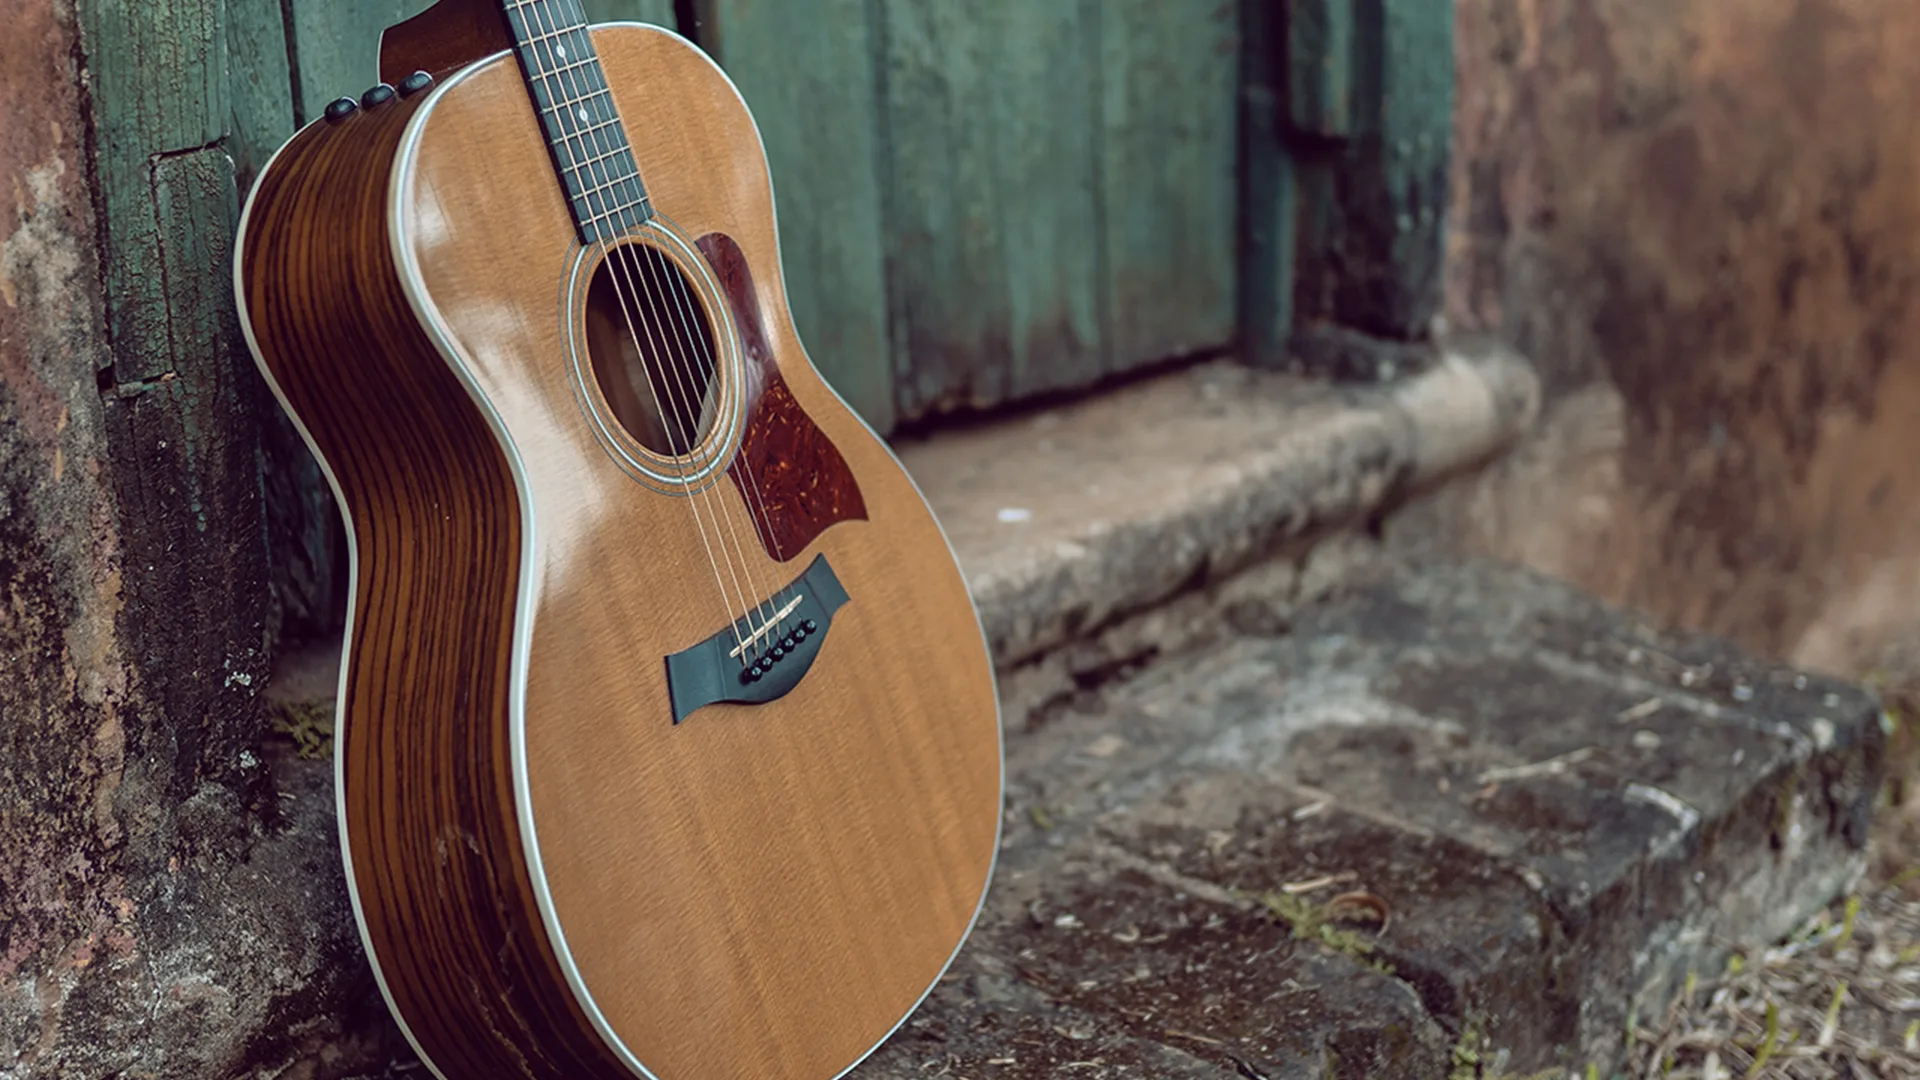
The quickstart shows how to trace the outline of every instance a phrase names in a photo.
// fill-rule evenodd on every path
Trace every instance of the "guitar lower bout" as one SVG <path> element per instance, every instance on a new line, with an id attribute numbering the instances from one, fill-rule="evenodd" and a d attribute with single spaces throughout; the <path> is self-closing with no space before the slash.
<path id="1" fill-rule="evenodd" d="M 964 578 L 930 508 L 887 447 L 828 387 L 805 354 L 786 303 L 770 180 L 754 120 L 723 71 L 682 37 L 635 23 L 586 28 L 561 0 L 444 0 L 393 36 L 383 72 L 417 55 L 452 56 L 496 33 L 507 49 L 432 68 L 434 86 L 306 127 L 264 167 L 242 215 L 234 282 L 254 359 L 327 473 L 347 523 L 353 577 L 335 739 L 343 857 L 363 942 L 388 1005 L 424 1061 L 442 1080 L 833 1080 L 867 1056 L 913 1012 L 952 962 L 985 900 L 1002 824 L 1002 753 L 992 663 Z M 554 86 L 537 74 L 562 48 L 604 87 L 565 111 L 616 140 L 591 158 L 619 166 L 594 185 L 556 164 Z M 639 190 L 650 202 L 621 201 L 613 218 L 582 213 L 601 191 Z M 428 50 L 436 27 L 459 27 L 466 44 Z"/>

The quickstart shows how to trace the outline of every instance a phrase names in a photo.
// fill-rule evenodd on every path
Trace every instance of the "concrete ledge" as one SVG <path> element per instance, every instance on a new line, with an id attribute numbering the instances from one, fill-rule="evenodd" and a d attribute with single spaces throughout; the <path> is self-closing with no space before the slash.
<path id="1" fill-rule="evenodd" d="M 1435 366 L 1401 383 L 1362 387 L 1330 386 L 1219 361 L 1129 387 L 1065 408 L 902 446 L 900 456 L 939 514 L 968 577 L 996 660 L 1004 668 L 1087 634 L 1120 616 L 1145 609 L 1193 584 L 1244 567 L 1287 541 L 1377 512 L 1395 494 L 1479 462 L 1514 441 L 1536 416 L 1539 394 L 1536 376 L 1524 359 L 1495 342 L 1470 342 L 1450 347 Z"/>

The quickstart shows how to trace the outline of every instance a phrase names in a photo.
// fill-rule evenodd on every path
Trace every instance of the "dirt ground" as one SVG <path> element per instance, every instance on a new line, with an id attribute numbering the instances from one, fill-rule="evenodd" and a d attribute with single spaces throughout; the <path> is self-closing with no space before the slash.
<path id="1" fill-rule="evenodd" d="M 1782 942 L 1760 954 L 1737 956 L 1722 973 L 1701 974 L 1663 1016 L 1642 1018 L 1631 1033 L 1634 1077 L 1715 1080 L 1779 1078 L 1920 1078 L 1920 677 L 1879 687 L 1891 728 L 1889 780 L 1877 817 L 1868 871 L 1858 888 Z"/>

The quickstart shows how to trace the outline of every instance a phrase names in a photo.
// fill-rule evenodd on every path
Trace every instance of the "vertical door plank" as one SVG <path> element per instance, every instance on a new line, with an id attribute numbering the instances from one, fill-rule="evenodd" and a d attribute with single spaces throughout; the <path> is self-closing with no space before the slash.
<path id="1" fill-rule="evenodd" d="M 590 23 L 599 23 L 629 21 L 650 23 L 669 28 L 676 28 L 673 0 L 585 0 L 584 9 Z"/>
<path id="2" fill-rule="evenodd" d="M 1453 94 L 1452 5 L 1445 0 L 1352 0 L 1351 137 L 1340 142 L 1315 144 L 1302 185 L 1297 309 L 1302 322 L 1328 322 L 1385 339 L 1416 340 L 1424 337 L 1439 304 Z"/>
<path id="3" fill-rule="evenodd" d="M 223 372 L 208 368 L 209 357 L 234 353 L 239 331 L 230 277 L 224 271 L 231 266 L 232 242 L 238 217 L 233 160 L 221 149 L 211 147 L 160 157 L 153 165 L 153 198 L 159 230 L 161 266 L 167 285 L 167 371 L 179 373 L 205 369 L 213 379 L 225 378 Z"/>
<path id="4" fill-rule="evenodd" d="M 241 192 L 247 191 L 260 167 L 294 130 L 294 104 L 283 8 L 280 0 L 227 0 L 226 31 L 229 55 L 229 94 L 231 105 L 231 136 L 227 145 L 236 167 L 236 181 Z"/>
<path id="5" fill-rule="evenodd" d="M 726 67 L 756 117 L 775 187 L 783 270 L 795 321 L 809 354 L 830 384 L 879 432 L 891 430 L 894 420 L 893 372 L 888 340 L 886 262 L 879 167 L 878 105 L 868 0 L 819 0 L 803 5 L 755 0 L 711 0 L 701 25 L 701 41 Z"/>
<path id="6" fill-rule="evenodd" d="M 128 732 L 171 754 L 168 793 L 181 798 L 204 780 L 232 776 L 255 731 L 250 702 L 266 673 L 266 625 L 270 601 L 259 467 L 260 386 L 237 349 L 228 264 L 235 208 L 233 164 L 223 147 L 234 111 L 230 98 L 226 4 L 219 0 L 96 0 L 79 6 L 85 67 L 91 82 L 92 144 L 104 220 L 107 313 L 114 368 L 101 384 L 111 470 L 120 511 L 134 526 L 123 531 L 128 651 L 165 715 L 141 720 L 153 730 Z"/>
<path id="7" fill-rule="evenodd" d="M 1228 344 L 1235 333 L 1237 200 L 1236 137 L 1239 84 L 1239 7 L 1235 0 L 1108 0 L 1101 13 L 1102 151 L 1103 206 L 1108 263 L 1105 286 L 1110 317 L 1109 368 L 1121 370 Z"/>
<path id="8" fill-rule="evenodd" d="M 1286 30 L 1279 5 L 1258 0 L 1241 0 L 1240 11 L 1238 206 L 1239 251 L 1237 293 L 1238 351 L 1244 362 L 1260 368 L 1286 367 L 1292 327 L 1299 209 L 1299 163 L 1289 151 L 1282 119 L 1287 106 L 1283 85 L 1285 70 L 1277 44 Z"/>
<path id="9" fill-rule="evenodd" d="M 386 27 L 410 17 L 430 6 L 431 0 L 293 0 L 289 6 L 298 92 L 296 104 L 298 122 L 304 123 L 320 116 L 329 101 L 342 96 L 358 96 L 379 81 L 378 51 L 381 33 Z"/>
<path id="10" fill-rule="evenodd" d="M 1098 63 L 1101 2 L 1069 0 L 1037 4 L 1008 0 L 963 4 L 880 0 L 882 110 L 896 399 L 902 419 L 1085 384 L 1105 371 L 1104 244 L 1100 207 Z"/>
<path id="11" fill-rule="evenodd" d="M 1380 330 L 1405 338 L 1424 337 L 1439 307 L 1451 148 L 1454 90 L 1453 5 L 1445 0 L 1382 0 L 1382 79 L 1378 157 L 1382 161 L 1387 201 L 1393 222 L 1391 294 L 1379 321 Z"/>
<path id="12" fill-rule="evenodd" d="M 1295 0 L 1289 5 L 1286 32 L 1286 70 L 1290 121 L 1295 130 L 1325 138 L 1342 138 L 1353 134 L 1352 87 L 1354 49 L 1354 0 Z"/>
<path id="13" fill-rule="evenodd" d="M 82 7 L 82 26 L 94 99 L 96 162 L 111 254 L 106 267 L 106 290 L 116 378 L 124 382 L 155 378 L 168 370 L 166 306 L 149 162 L 154 155 L 212 145 L 227 134 L 227 45 L 218 0 L 98 0 Z"/>

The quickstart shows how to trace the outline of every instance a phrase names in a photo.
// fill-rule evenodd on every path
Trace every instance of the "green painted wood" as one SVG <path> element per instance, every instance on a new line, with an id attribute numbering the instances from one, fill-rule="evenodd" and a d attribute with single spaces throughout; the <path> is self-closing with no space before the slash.
<path id="1" fill-rule="evenodd" d="M 1275 43 L 1285 33 L 1275 5 L 1261 0 L 1242 0 L 1240 7 L 1239 215 L 1238 352 L 1243 361 L 1257 367 L 1278 368 L 1287 365 L 1287 346 L 1292 330 L 1298 199 L 1295 164 L 1283 135 L 1283 67 Z"/>
<path id="2" fill-rule="evenodd" d="M 229 56 L 230 137 L 226 145 L 236 165 L 236 180 L 241 191 L 248 190 L 261 165 L 294 131 L 294 102 L 282 0 L 226 0 L 226 32 Z"/>
<path id="3" fill-rule="evenodd" d="M 232 158 L 240 190 L 248 190 L 260 168 L 294 131 L 294 77 L 286 59 L 286 15 L 278 0 L 227 0 L 227 95 L 232 111 L 227 149 Z"/>
<path id="4" fill-rule="evenodd" d="M 1403 337 L 1424 336 L 1440 302 L 1450 170 L 1454 92 L 1453 4 L 1447 0 L 1376 0 L 1383 3 L 1383 64 L 1379 155 L 1387 202 L 1394 224 L 1389 261 L 1395 272 L 1394 295 L 1387 301 L 1382 330 Z"/>
<path id="5" fill-rule="evenodd" d="M 1387 340 L 1423 339 L 1439 306 L 1453 98 L 1452 5 L 1446 0 L 1354 0 L 1352 138 L 1304 150 L 1295 308 L 1301 320 L 1327 322 Z"/>
<path id="6" fill-rule="evenodd" d="M 304 123 L 321 115 L 327 102 L 342 96 L 358 96 L 378 81 L 378 49 L 381 32 L 387 27 L 412 16 L 430 6 L 431 0 L 291 0 L 288 6 L 295 82 L 297 122 Z"/>
<path id="7" fill-rule="evenodd" d="M 1233 0 L 1106 0 L 1100 10 L 1102 110 L 1100 136 L 1107 326 L 1106 369 L 1117 371 L 1230 344 L 1235 334 L 1236 268 L 1239 5 Z"/>
<path id="8" fill-rule="evenodd" d="M 157 154 L 211 145 L 225 136 L 228 116 L 226 43 L 219 0 L 93 0 L 81 7 L 81 23 L 94 101 L 95 162 L 111 257 L 106 262 L 106 296 L 116 379 L 129 382 L 157 377 L 168 370 L 165 283 L 160 273 L 158 227 L 152 201 L 150 159 Z"/>
<path id="9" fill-rule="evenodd" d="M 646 22 L 669 28 L 676 28 L 673 0 L 585 0 L 584 9 L 591 23 L 626 21 Z"/>
<path id="10" fill-rule="evenodd" d="M 222 148 L 206 148 L 159 157 L 153 164 L 153 195 L 160 240 L 160 265 L 166 281 L 167 370 L 178 374 L 206 366 L 210 356 L 231 353 L 239 332 L 229 274 L 222 272 L 231 266 L 232 241 L 238 218 L 234 162 Z"/>
<path id="11" fill-rule="evenodd" d="M 898 414 L 902 420 L 1087 384 L 1105 373 L 1104 244 L 1100 200 L 1099 0 L 1062 0 L 1041 4 L 1010 0 L 957 4 L 878 0 L 890 312 Z"/>
<path id="12" fill-rule="evenodd" d="M 257 430 L 262 388 L 241 353 L 227 280 L 236 202 L 233 163 L 223 148 L 233 116 L 225 4 L 222 0 L 86 0 L 78 6 L 84 69 L 89 80 L 92 154 L 102 218 L 106 308 L 113 369 L 102 378 L 107 464 L 122 521 L 125 613 L 121 624 L 130 660 L 165 715 L 149 719 L 153 753 L 171 758 L 170 796 L 182 797 L 205 780 L 230 777 L 257 730 L 250 703 L 266 672 L 269 605 Z"/>
<path id="13" fill-rule="evenodd" d="M 1329 138 L 1347 137 L 1353 133 L 1352 82 L 1355 41 L 1354 0 L 1290 0 L 1288 11 L 1286 71 L 1290 122 L 1298 132 Z"/>
<path id="14" fill-rule="evenodd" d="M 796 324 L 811 357 L 829 382 L 876 431 L 888 432 L 894 425 L 893 369 L 888 335 L 886 261 L 879 165 L 880 139 L 873 36 L 869 0 L 816 0 L 806 5 L 756 0 L 712 0 L 701 14 L 699 40 L 727 69 L 756 116 L 775 188 L 784 275 Z"/>

